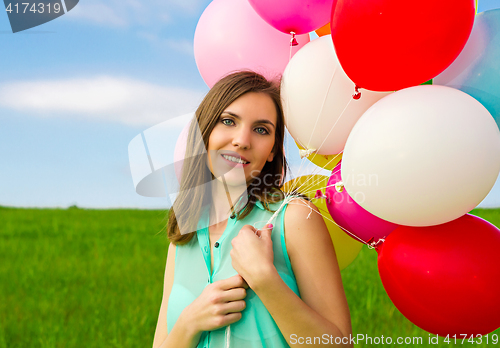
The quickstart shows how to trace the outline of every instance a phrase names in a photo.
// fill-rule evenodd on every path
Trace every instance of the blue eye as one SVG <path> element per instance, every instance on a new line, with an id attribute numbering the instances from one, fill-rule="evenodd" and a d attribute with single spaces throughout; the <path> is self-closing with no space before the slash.
<path id="1" fill-rule="evenodd" d="M 221 123 L 227 126 L 229 126 L 234 125 L 234 121 L 230 119 L 226 118 L 224 119 L 223 120 L 222 118 Z"/>
<path id="2" fill-rule="evenodd" d="M 269 133 L 266 128 L 262 127 L 259 127 L 255 129 L 257 133 L 264 135 L 269 134 Z"/>

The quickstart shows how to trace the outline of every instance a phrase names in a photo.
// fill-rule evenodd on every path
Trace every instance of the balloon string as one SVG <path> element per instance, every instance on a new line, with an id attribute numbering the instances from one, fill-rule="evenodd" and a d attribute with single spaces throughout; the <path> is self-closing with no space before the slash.
<path id="1" fill-rule="evenodd" d="M 310 144 L 313 137 L 318 124 L 320 118 L 327 100 L 333 81 L 337 71 L 337 69 L 336 68 L 332 74 L 328 87 L 325 94 L 319 111 L 309 139 L 308 144 Z M 302 169 L 304 163 L 302 160 L 299 168 L 298 173 L 300 173 Z M 304 150 L 308 150 L 308 148 L 301 145 L 304 149 Z M 316 153 L 320 149 L 318 148 L 319 149 L 314 149 Z"/>
<path id="2" fill-rule="evenodd" d="M 340 119 L 343 115 L 353 99 L 351 98 L 350 98 L 347 103 L 343 110 L 332 127 L 331 128 L 326 136 L 318 148 L 317 151 L 319 151 L 329 136 Z M 332 160 L 328 161 L 328 162 L 325 166 L 321 167 L 319 167 L 313 171 L 310 178 L 305 181 L 298 189 L 304 185 L 310 180 L 311 180 L 313 175 L 315 175 L 320 172 L 319 171 L 323 169 L 337 157 L 335 156 Z M 301 166 L 299 168 L 299 173 L 301 170 L 304 162 L 301 162 Z M 343 152 L 343 150 L 339 153 L 339 154 Z M 318 116 L 318 118 L 316 121 L 320 118 Z M 317 122 L 316 122 L 315 127 L 316 127 Z M 332 79 L 333 81 L 333 77 L 332 75 Z M 312 140 L 312 135 L 311 138 Z"/>
<path id="3" fill-rule="evenodd" d="M 365 241 L 356 235 L 345 228 L 337 224 L 330 215 L 329 212 L 323 213 L 323 209 L 321 209 L 317 207 L 319 211 L 320 212 L 317 212 L 313 210 L 311 211 L 315 212 L 321 216 L 325 219 L 335 224 L 335 225 L 341 229 L 356 240 L 363 244 L 367 245 L 369 249 L 373 249 L 377 250 L 383 243 L 385 240 L 385 238 L 379 238 L 376 242 L 373 236 L 370 240 L 366 241 Z M 310 206 L 304 202 L 298 202 L 296 203 L 292 202 L 289 204 L 300 204 L 305 205 L 308 207 Z"/>
<path id="4" fill-rule="evenodd" d="M 312 210 L 312 212 L 314 212 L 318 214 L 323 218 L 333 223 L 356 240 L 363 244 L 367 245 L 370 249 L 375 248 L 382 242 L 384 241 L 384 239 L 380 239 L 376 242 L 370 242 L 372 241 L 367 242 L 363 240 L 359 237 L 343 227 L 339 225 L 331 218 L 329 213 L 328 212 L 324 213 L 322 209 L 318 208 L 319 212 Z M 298 199 L 297 202 L 293 201 L 288 204 L 299 204 L 307 207 L 310 208 L 310 206 L 302 200 Z M 309 217 L 310 213 L 308 216 Z"/>
<path id="5" fill-rule="evenodd" d="M 337 154 L 331 159 L 322 167 L 317 166 L 310 175 L 312 176 L 297 188 L 298 189 L 299 189 L 303 186 L 308 183 L 309 180 L 312 180 L 314 175 L 318 174 L 321 170 L 326 168 L 331 162 L 337 158 L 337 156 L 343 153 L 343 149 L 339 154 Z M 320 146 L 321 147 L 326 140 L 326 139 L 329 135 L 344 112 L 352 99 L 350 99 L 336 123 L 331 128 L 329 133 Z M 302 166 L 302 161 L 301 163 L 301 168 Z M 300 173 L 300 169 L 299 167 L 299 171 Z"/>
<path id="6" fill-rule="evenodd" d="M 290 44 L 289 55 L 289 63 L 292 57 L 292 50 L 293 46 L 295 46 L 293 43 L 295 39 L 296 46 L 297 44 L 298 44 L 295 38 L 295 36 L 293 32 L 289 33 L 291 34 Z"/>
<path id="7" fill-rule="evenodd" d="M 271 223 L 272 221 L 283 208 L 287 204 L 301 204 L 311 209 L 311 211 L 306 218 L 308 219 L 313 211 L 311 207 L 300 198 L 295 201 L 297 202 L 291 201 L 298 197 L 293 195 L 294 189 L 297 189 L 297 185 L 290 187 L 290 191 L 284 192 L 285 198 L 280 206 L 273 215 L 268 221 L 267 223 Z M 329 213 L 322 213 L 322 209 L 317 208 L 321 212 L 316 212 L 320 215 L 325 219 L 333 223 L 355 239 L 360 242 L 364 244 L 369 245 L 369 244 L 360 238 L 343 227 L 337 224 L 331 217 Z M 299 187 L 303 187 L 302 183 Z"/>
<path id="8" fill-rule="evenodd" d="M 341 114 L 340 115 L 337 119 L 335 123 L 331 128 L 329 131 L 329 132 L 323 140 L 321 144 L 318 148 L 317 151 L 319 151 L 326 141 L 336 125 L 341 118 L 353 99 L 349 99 L 348 103 L 347 104 L 344 108 Z"/>
<path id="9" fill-rule="evenodd" d="M 377 251 L 378 251 L 381 245 L 385 242 L 385 238 L 379 238 L 375 243 L 374 238 L 373 236 L 367 243 L 365 243 L 368 247 L 370 249 L 374 249 Z"/>
<path id="10" fill-rule="evenodd" d="M 369 241 L 365 241 L 356 235 L 345 228 L 336 223 L 330 215 L 329 212 L 324 212 L 319 208 L 317 209 L 321 212 L 316 212 L 320 215 L 325 219 L 333 223 L 340 228 L 346 233 L 356 240 L 368 246 L 368 248 L 378 250 L 379 246 L 386 240 L 383 238 L 379 238 L 376 242 L 373 237 Z M 310 208 L 308 204 L 300 200 L 296 203 L 290 201 L 295 197 L 288 193 L 284 193 L 287 200 L 285 204 L 285 201 L 280 207 L 278 211 L 280 211 L 283 207 L 287 203 L 294 204 L 302 204 Z M 316 190 L 309 190 L 301 193 L 306 195 L 315 191 Z M 336 183 L 334 184 L 328 185 L 324 188 L 330 187 L 334 187 Z M 336 171 L 332 171 L 332 174 L 337 174 L 338 170 Z M 291 190 L 298 187 L 297 186 L 291 187 Z M 308 215 L 307 219 L 311 216 L 311 211 Z M 303 182 L 299 187 L 305 186 Z M 270 223 L 273 217 L 267 222 Z M 310 178 L 305 181 L 309 181 L 311 178 Z"/>
<path id="11" fill-rule="evenodd" d="M 290 111 L 290 98 L 286 98 L 286 109 L 284 110 L 288 111 L 289 109 Z M 285 117 L 287 122 L 287 127 L 288 129 L 291 121 L 291 119 L 290 118 L 286 118 L 286 116 L 287 112 L 285 113 Z M 296 141 L 302 148 L 306 149 L 306 147 L 300 140 L 296 140 Z M 292 56 L 292 45 L 290 45 L 290 50 L 289 61 L 291 60 Z M 301 162 L 301 165 L 299 169 L 297 174 L 300 173 L 303 162 Z M 290 174 L 286 176 L 288 176 L 292 177 L 294 175 L 293 174 L 290 169 Z M 285 163 L 285 153 L 283 153 L 283 163 Z M 291 70 L 291 67 L 288 69 L 290 69 L 289 74 Z M 285 144 L 288 145 L 288 141 Z M 283 182 L 285 179 L 286 178 L 283 178 Z M 287 147 L 287 149 L 289 149 L 288 146 Z"/>
<path id="12" fill-rule="evenodd" d="M 334 77 L 335 77 L 337 71 L 336 67 L 332 75 L 325 94 L 319 111 L 312 131 L 308 143 L 310 143 L 313 137 L 318 123 L 322 113 L 332 85 Z M 317 151 L 320 149 L 314 149 Z"/>
<path id="13" fill-rule="evenodd" d="M 314 169 L 313 172 L 310 176 L 309 178 L 308 178 L 301 184 L 297 187 L 294 188 L 298 191 L 303 187 L 309 185 L 309 181 L 312 180 L 314 180 L 314 175 L 318 174 L 316 173 L 318 172 L 314 173 Z M 324 169 L 324 167 L 319 167 L 319 170 Z M 305 161 L 304 159 L 303 161 Z M 317 168 L 316 170 L 318 170 Z M 333 172 L 332 173 L 333 175 Z M 305 195 L 305 192 L 304 193 Z"/>
<path id="14" fill-rule="evenodd" d="M 225 330 L 225 348 L 229 348 L 230 344 L 230 335 L 231 337 L 230 325 L 228 325 Z"/>
<path id="15" fill-rule="evenodd" d="M 340 152 L 340 153 L 336 155 L 326 163 L 323 167 L 315 166 L 315 167 L 310 175 L 310 178 L 307 179 L 301 184 L 295 189 L 299 190 L 308 184 L 310 180 L 314 180 L 314 175 L 318 174 L 321 170 L 325 169 L 325 167 L 329 165 L 332 161 L 336 159 L 338 155 L 339 155 L 343 152 Z M 300 173 L 304 162 L 302 162 L 306 160 L 304 158 L 301 162 L 301 165 L 299 169 L 299 173 Z M 333 170 L 332 173 L 333 175 Z"/>
<path id="16" fill-rule="evenodd" d="M 377 248 L 378 244 L 385 240 L 380 239 L 376 242 L 369 240 L 370 243 L 366 242 L 357 236 L 341 226 L 339 226 L 329 215 L 331 214 L 325 214 L 318 212 L 322 217 L 330 221 L 343 230 L 352 237 L 362 243 L 367 245 L 371 248 Z M 291 200 L 295 197 L 290 193 L 285 193 L 285 198 L 277 210 L 268 221 L 269 224 L 275 219 L 278 214 L 284 207 L 287 203 L 294 204 Z M 332 76 L 317 118 L 314 127 L 309 143 L 315 130 L 327 99 L 330 90 L 333 82 L 333 79 L 337 70 L 336 68 Z M 340 115 L 319 147 L 315 152 L 319 151 L 329 136 L 349 105 L 352 99 L 350 99 Z M 295 37 L 295 33 L 291 32 L 290 48 L 289 55 L 289 62 L 292 57 L 292 47 L 298 44 Z M 337 158 L 337 156 L 332 157 L 324 167 L 315 167 L 316 173 L 328 166 L 331 162 Z M 359 91 L 359 87 L 355 85 L 355 94 L 353 95 L 353 99 L 359 99 L 361 95 Z M 293 187 L 298 190 L 304 186 L 312 177 L 298 186 Z M 306 159 L 302 159 L 298 172 L 300 173 Z M 230 333 L 226 328 L 226 343 L 228 343 Z M 300 141 L 298 141 L 301 147 L 307 150 L 307 147 Z M 287 110 L 289 110 L 289 98 L 287 98 Z M 313 211 L 311 207 L 311 211 L 307 216 L 308 219 Z M 307 206 L 310 208 L 305 202 L 299 202 Z M 338 155 L 342 154 L 343 150 L 337 154 Z"/>

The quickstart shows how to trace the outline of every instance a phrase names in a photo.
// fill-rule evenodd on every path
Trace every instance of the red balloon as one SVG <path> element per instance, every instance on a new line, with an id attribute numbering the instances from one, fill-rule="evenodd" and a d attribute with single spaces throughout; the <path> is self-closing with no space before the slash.
<path id="1" fill-rule="evenodd" d="M 440 225 L 425 227 L 400 226 L 391 233 L 379 249 L 378 262 L 379 273 L 385 289 L 394 304 L 405 317 L 424 330 L 441 336 L 466 334 L 469 336 L 479 334 L 484 335 L 500 327 L 500 298 L 499 294 L 500 284 L 500 230 L 483 219 L 467 214 L 453 221 Z"/>
<path id="2" fill-rule="evenodd" d="M 360 87 L 375 91 L 391 91 L 421 84 L 439 74 L 455 60 L 465 45 L 471 32 L 475 13 L 475 0 L 426 0 L 412 1 L 390 0 L 334 0 L 330 24 L 334 46 L 341 65 L 350 79 Z"/>

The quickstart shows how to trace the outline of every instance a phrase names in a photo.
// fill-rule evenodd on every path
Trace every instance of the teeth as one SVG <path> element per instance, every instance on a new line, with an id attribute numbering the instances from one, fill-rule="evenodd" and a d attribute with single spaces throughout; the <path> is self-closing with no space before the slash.
<path id="1" fill-rule="evenodd" d="M 222 155 L 224 158 L 228 160 L 236 163 L 245 164 L 250 163 L 246 161 L 244 161 L 242 159 L 232 156 L 226 155 Z"/>

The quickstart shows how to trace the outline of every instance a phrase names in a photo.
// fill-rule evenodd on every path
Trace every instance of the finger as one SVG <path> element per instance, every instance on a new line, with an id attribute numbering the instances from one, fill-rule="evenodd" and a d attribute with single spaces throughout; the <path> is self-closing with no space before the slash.
<path id="1" fill-rule="evenodd" d="M 246 307 L 246 302 L 243 300 L 239 300 L 237 301 L 233 301 L 225 303 L 221 308 L 223 314 L 235 313 L 242 312 Z"/>
<path id="2" fill-rule="evenodd" d="M 250 225 L 245 225 L 245 227 L 244 225 L 240 231 L 243 231 L 248 230 L 254 233 L 255 234 L 257 230 L 254 226 Z"/>
<path id="3" fill-rule="evenodd" d="M 261 229 L 260 233 L 260 237 L 263 238 L 271 238 L 271 237 L 273 226 L 272 224 L 268 224 L 263 228 Z"/>
<path id="4" fill-rule="evenodd" d="M 235 288 L 239 288 L 243 287 L 246 283 L 243 279 L 238 273 L 237 275 L 230 277 L 226 279 L 222 280 L 216 282 L 220 289 L 225 290 L 227 290 Z"/>
<path id="5" fill-rule="evenodd" d="M 238 301 L 243 300 L 246 296 L 246 291 L 247 290 L 242 287 L 238 288 L 236 288 L 228 290 L 222 292 L 222 294 L 220 298 L 221 302 L 225 303 L 234 301 Z"/>
<path id="6" fill-rule="evenodd" d="M 234 323 L 238 321 L 242 318 L 242 314 L 239 312 L 235 312 L 237 313 L 230 313 L 226 315 L 225 316 L 224 320 L 225 324 L 222 326 L 226 326 Z"/>

